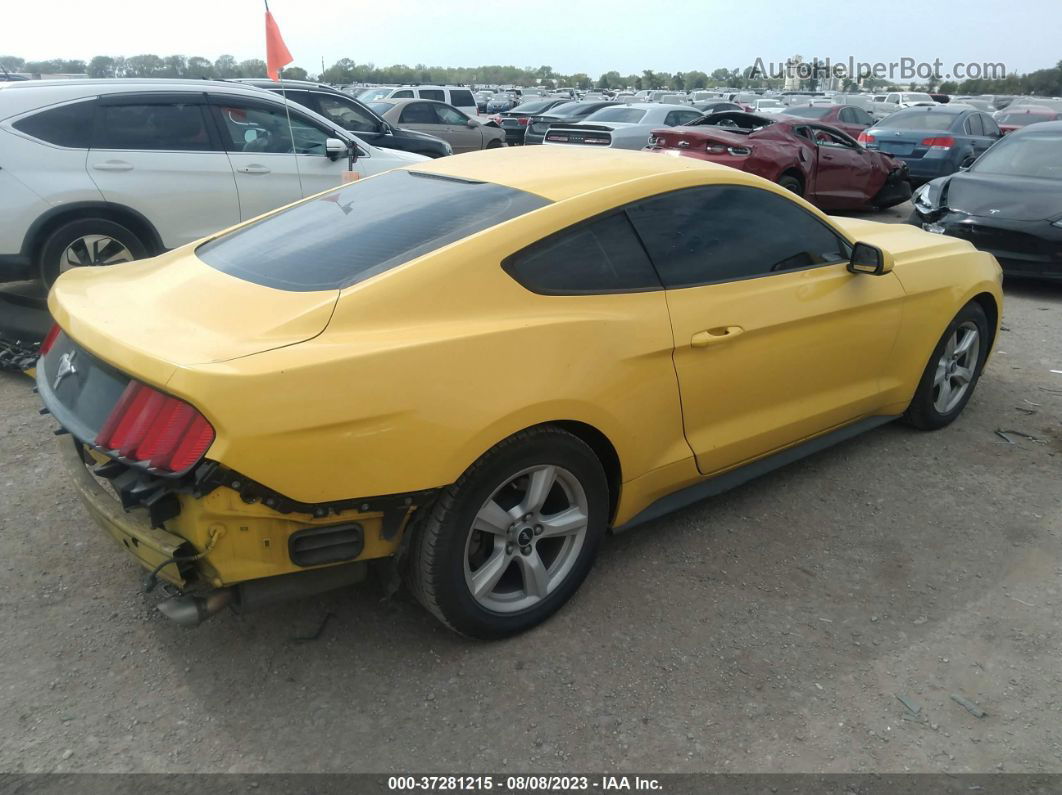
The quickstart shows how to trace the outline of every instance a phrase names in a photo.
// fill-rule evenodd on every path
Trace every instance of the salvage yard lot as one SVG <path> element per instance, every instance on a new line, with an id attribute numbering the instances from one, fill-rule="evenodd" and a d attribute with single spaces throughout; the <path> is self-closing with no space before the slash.
<path id="1" fill-rule="evenodd" d="M 889 425 L 713 499 L 609 540 L 585 586 L 555 618 L 523 636 L 497 643 L 468 642 L 445 629 L 403 593 L 387 601 L 376 584 L 241 616 L 226 611 L 194 631 L 175 626 L 153 610 L 159 595 L 138 593 L 142 572 L 90 520 L 58 466 L 51 429 L 26 378 L 0 376 L 0 600 L 0 769 L 12 771 L 395 771 L 444 769 L 515 771 L 1058 771 L 1062 757 L 1062 373 L 1062 311 L 1062 287 L 1044 283 L 1007 283 L 1003 333 L 972 402 L 956 424 L 932 434 Z M 980 719 L 950 698 L 959 694 L 988 713 Z M 875 218 L 898 221 L 911 211 L 906 204 Z"/>

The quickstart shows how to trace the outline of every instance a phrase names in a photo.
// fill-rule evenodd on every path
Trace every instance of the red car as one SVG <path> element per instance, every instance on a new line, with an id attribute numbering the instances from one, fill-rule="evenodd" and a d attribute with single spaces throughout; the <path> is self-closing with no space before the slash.
<path id="1" fill-rule="evenodd" d="M 766 117 L 733 111 L 706 116 L 686 126 L 653 130 L 647 150 L 671 155 L 692 157 L 726 165 L 764 177 L 800 195 L 823 209 L 863 209 L 892 207 L 910 198 L 911 188 L 906 164 L 883 153 L 866 149 L 840 130 L 817 123 Z"/>
<path id="2" fill-rule="evenodd" d="M 1056 121 L 1062 119 L 1062 114 L 1045 107 L 1035 106 L 1028 106 L 1005 111 L 996 115 L 996 122 L 1004 135 L 1015 131 L 1031 124 L 1049 121 Z"/>
<path id="3" fill-rule="evenodd" d="M 814 121 L 843 131 L 853 138 L 858 138 L 859 134 L 876 123 L 876 119 L 863 109 L 852 105 L 806 105 L 789 107 L 781 116 L 788 118 Z"/>

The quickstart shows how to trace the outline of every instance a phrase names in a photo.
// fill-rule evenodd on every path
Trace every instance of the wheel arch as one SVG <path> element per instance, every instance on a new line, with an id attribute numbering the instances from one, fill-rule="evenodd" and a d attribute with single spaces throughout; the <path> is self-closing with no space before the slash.
<path id="1" fill-rule="evenodd" d="M 988 352 L 992 351 L 999 324 L 1000 315 L 998 306 L 995 298 L 991 293 L 985 292 L 980 292 L 972 297 L 971 301 L 980 305 L 986 316 L 989 322 L 989 329 Z"/>
<path id="2" fill-rule="evenodd" d="M 156 228 L 144 215 L 127 206 L 108 202 L 86 201 L 66 204 L 52 208 L 37 218 L 27 231 L 23 243 L 21 253 L 34 263 L 38 260 L 41 248 L 50 233 L 65 223 L 81 219 L 99 217 L 127 226 L 132 231 L 143 241 L 153 255 L 157 255 L 166 249 Z"/>

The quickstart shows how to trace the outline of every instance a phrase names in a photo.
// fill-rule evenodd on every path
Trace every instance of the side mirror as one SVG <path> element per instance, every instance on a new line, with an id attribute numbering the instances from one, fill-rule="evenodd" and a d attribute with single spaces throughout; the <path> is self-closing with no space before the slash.
<path id="1" fill-rule="evenodd" d="M 882 275 L 892 271 L 893 262 L 891 256 L 883 250 L 873 245 L 861 242 L 857 242 L 854 247 L 847 268 L 849 272 L 859 274 Z"/>
<path id="2" fill-rule="evenodd" d="M 338 138 L 327 138 L 325 142 L 325 151 L 330 160 L 336 160 L 340 157 L 347 154 L 350 148 L 346 142 Z"/>
<path id="3" fill-rule="evenodd" d="M 467 124 L 468 127 L 473 128 L 479 126 L 480 122 L 477 120 L 469 117 Z"/>

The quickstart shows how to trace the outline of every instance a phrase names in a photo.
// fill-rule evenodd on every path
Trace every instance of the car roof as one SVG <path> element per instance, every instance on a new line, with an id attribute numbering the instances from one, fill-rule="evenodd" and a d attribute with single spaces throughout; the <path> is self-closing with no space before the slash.
<path id="1" fill-rule="evenodd" d="M 532 193 L 554 201 L 559 201 L 631 181 L 672 173 L 701 169 L 717 170 L 720 179 L 754 182 L 755 178 L 749 177 L 728 167 L 689 158 L 666 158 L 638 151 L 614 149 L 589 151 L 576 147 L 530 146 L 504 149 L 504 161 L 500 160 L 496 151 L 485 150 L 416 164 L 411 170 L 479 182 L 489 182 Z"/>
<path id="2" fill-rule="evenodd" d="M 387 99 L 374 100 L 373 104 L 381 103 L 385 102 L 397 107 L 407 104 L 416 103 L 423 103 L 444 105 L 448 107 L 452 107 L 449 103 L 441 101 L 428 99 L 416 98 L 385 98 Z"/>

